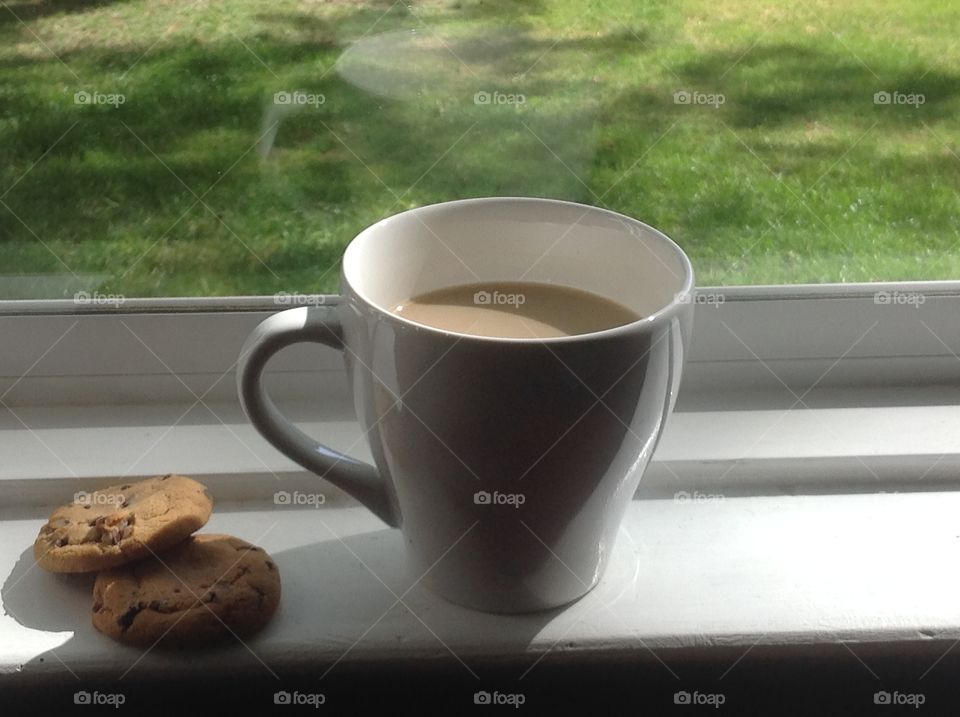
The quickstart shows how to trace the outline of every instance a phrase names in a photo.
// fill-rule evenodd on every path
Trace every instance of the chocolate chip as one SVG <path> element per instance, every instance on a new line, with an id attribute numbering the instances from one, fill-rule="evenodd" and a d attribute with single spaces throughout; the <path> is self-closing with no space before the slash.
<path id="1" fill-rule="evenodd" d="M 142 604 L 138 604 L 129 608 L 125 613 L 118 618 L 117 623 L 123 630 L 127 630 L 132 624 L 136 616 L 143 608 Z"/>

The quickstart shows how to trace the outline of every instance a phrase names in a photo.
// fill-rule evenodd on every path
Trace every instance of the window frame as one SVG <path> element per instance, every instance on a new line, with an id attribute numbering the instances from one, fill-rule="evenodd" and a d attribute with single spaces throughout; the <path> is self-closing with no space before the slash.
<path id="1" fill-rule="evenodd" d="M 698 287 L 692 344 L 684 375 L 681 404 L 722 411 L 731 395 L 743 391 L 761 394 L 784 389 L 799 394 L 812 386 L 848 389 L 888 386 L 925 386 L 960 383 L 960 345 L 950 345 L 960 334 L 960 281 L 853 284 Z M 181 382 L 200 387 L 217 378 L 211 398 L 231 401 L 235 382 L 223 380 L 232 371 L 245 335 L 268 315 L 297 305 L 338 303 L 337 295 L 146 298 L 128 300 L 108 308 L 78 304 L 69 300 L 0 301 L 0 334 L 5 338 L 0 371 L 0 393 L 10 405 L 86 402 L 168 402 L 184 398 Z M 295 382 L 312 373 L 322 386 L 342 381 L 343 362 L 337 351 L 316 347 L 294 347 L 275 359 L 270 368 L 277 391 L 296 391 Z M 892 297 L 915 297 L 913 303 L 877 303 L 881 291 Z"/>
<path id="2" fill-rule="evenodd" d="M 960 356 L 951 344 L 960 338 L 960 282 L 906 282 L 846 285 L 704 287 L 697 290 L 697 306 L 692 341 L 677 406 L 641 486 L 649 495 L 671 496 L 680 491 L 736 495 L 937 490 L 954 479 L 960 463 L 954 439 L 960 424 L 955 391 L 960 384 Z M 0 308 L 0 415 L 5 415 L 10 453 L 0 479 L 0 494 L 29 495 L 33 505 L 47 505 L 76 477 L 107 485 L 121 476 L 176 469 L 202 478 L 223 495 L 245 499 L 271 489 L 279 477 L 315 486 L 316 477 L 279 454 L 251 427 L 239 407 L 234 370 L 243 341 L 260 320 L 295 303 L 337 303 L 336 295 L 252 297 L 137 299 L 105 312 L 60 301 L 5 302 Z M 271 361 L 264 376 L 270 394 L 303 430 L 364 461 L 370 450 L 356 421 L 341 352 L 312 343 L 286 348 Z M 150 452 L 150 460 L 129 466 L 112 447 L 129 426 L 140 426 L 129 447 Z M 881 291 L 924 297 L 921 305 L 876 303 Z M 65 439 L 73 452 L 66 462 L 50 447 Z M 17 449 L 20 440 L 42 445 L 40 454 Z"/>

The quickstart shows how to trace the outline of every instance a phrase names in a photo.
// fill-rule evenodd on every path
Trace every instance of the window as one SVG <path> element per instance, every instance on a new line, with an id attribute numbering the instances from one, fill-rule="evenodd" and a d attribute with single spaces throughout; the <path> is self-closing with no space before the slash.
<path id="1" fill-rule="evenodd" d="M 445 612 L 392 614 L 364 641 L 386 583 L 355 561 L 388 550 L 392 571 L 403 552 L 375 517 L 330 489 L 322 512 L 301 512 L 266 542 L 301 587 L 323 573 L 322 610 L 295 588 L 290 608 L 343 626 L 334 639 L 317 619 L 285 624 L 278 640 L 227 656 L 221 664 L 286 675 L 309 659 L 367 658 L 401 647 L 415 657 L 447 650 L 466 656 L 453 670 L 473 680 L 473 647 L 490 645 L 547 663 L 554 648 L 618 644 L 629 655 L 641 637 L 654 649 L 666 701 L 691 698 L 673 690 L 684 648 L 699 644 L 728 646 L 700 692 L 750 663 L 753 647 L 832 643 L 860 678 L 889 678 L 848 641 L 914 645 L 931 675 L 951 674 L 942 659 L 960 631 L 950 600 L 931 601 L 918 617 L 916 595 L 951 596 L 955 506 L 935 489 L 953 482 L 957 468 L 955 390 L 960 378 L 960 135 L 957 125 L 960 6 L 853 0 L 841 4 L 715 0 L 635 3 L 628 0 L 473 0 L 183 3 L 152 0 L 85 2 L 9 0 L 0 5 L 0 450 L 1 558 L 11 566 L 3 575 L 0 670 L 26 679 L 82 664 L 107 677 L 173 674 L 170 661 L 116 654 L 64 622 L 30 567 L 31 522 L 77 489 L 176 470 L 207 482 L 219 501 L 218 528 L 256 538 L 276 523 L 276 486 L 316 494 L 318 479 L 286 460 L 255 433 L 237 404 L 234 372 L 241 344 L 256 324 L 280 308 L 336 300 L 341 250 L 365 225 L 410 207 L 469 196 L 538 195 L 605 206 L 650 223 L 678 241 L 692 259 L 701 289 L 679 403 L 641 487 L 651 499 L 630 507 L 673 533 L 652 568 L 672 564 L 654 606 L 619 610 L 633 595 L 619 584 L 603 595 L 604 611 L 584 603 L 517 643 L 515 624 L 470 622 Z M 266 381 L 281 410 L 332 447 L 369 461 L 338 353 L 297 345 L 275 358 Z M 320 517 L 348 550 L 334 557 L 315 549 Z M 718 618 L 708 623 L 684 595 L 718 594 Z M 887 559 L 923 567 L 890 589 Z M 818 531 L 812 548 L 797 539 L 826 513 L 841 532 Z M 616 578 L 636 584 L 637 564 L 621 565 Z M 359 641 L 344 653 L 343 634 Z"/>
<path id="2" fill-rule="evenodd" d="M 76 4 L 13 0 L 0 9 L 2 113 L 0 119 L 0 236 L 5 254 L 0 299 L 72 298 L 106 307 L 135 297 L 261 295 L 334 292 L 341 249 L 362 227 L 404 208 L 467 196 L 540 195 L 607 206 L 662 228 L 691 254 L 701 286 L 950 279 L 958 277 L 958 160 L 956 46 L 957 7 L 859 2 L 833 6 L 739 0 L 675 3 L 498 1 L 278 3 L 267 9 L 251 0 L 185 6 L 148 0 Z"/>

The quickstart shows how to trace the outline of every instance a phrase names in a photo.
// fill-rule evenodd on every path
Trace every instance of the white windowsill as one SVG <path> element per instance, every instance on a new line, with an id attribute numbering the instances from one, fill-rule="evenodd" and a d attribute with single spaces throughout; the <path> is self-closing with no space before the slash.
<path id="1" fill-rule="evenodd" d="M 630 505 L 607 575 L 588 596 L 560 611 L 530 616 L 494 616 L 461 609 L 416 586 L 399 605 L 394 603 L 416 579 L 404 569 L 402 538 L 361 508 L 345 507 L 299 510 L 265 507 L 252 511 L 222 504 L 206 529 L 240 535 L 264 546 L 277 560 L 284 582 L 282 605 L 269 627 L 245 646 L 234 644 L 212 654 L 217 672 L 267 671 L 256 658 L 276 673 L 298 668 L 327 666 L 338 660 L 429 659 L 454 655 L 464 662 L 491 656 L 531 665 L 546 652 L 558 659 L 593 652 L 644 652 L 648 647 L 669 665 L 672 650 L 760 645 L 803 646 L 849 642 L 890 644 L 926 642 L 935 657 L 960 636 L 960 608 L 954 598 L 960 581 L 955 571 L 942 569 L 960 559 L 955 518 L 960 508 L 960 495 L 953 493 L 729 498 L 719 503 L 678 503 L 672 500 L 637 500 Z M 96 632 L 89 622 L 90 578 L 61 579 L 34 568 L 29 548 L 39 524 L 36 519 L 0 522 L 0 570 L 21 581 L 3 594 L 7 613 L 0 621 L 0 670 L 16 683 L 40 682 L 69 668 L 82 679 L 119 678 L 132 667 L 140 676 L 195 671 L 203 655 L 187 660 L 154 649 L 138 662 L 143 651 L 120 646 Z M 910 581 L 890 580 L 890 574 L 910 574 Z"/>
<path id="2" fill-rule="evenodd" d="M 662 447 L 626 517 L 608 573 L 592 593 L 564 610 L 526 617 L 491 616 L 455 607 L 417 586 L 350 650 L 344 660 L 442 658 L 451 650 L 469 666 L 471 656 L 533 662 L 542 656 L 653 650 L 669 664 L 671 651 L 771 645 L 786 649 L 851 641 L 885 646 L 922 642 L 935 658 L 960 636 L 960 605 L 954 600 L 960 577 L 943 567 L 960 559 L 956 524 L 960 495 L 945 489 L 960 460 L 955 440 L 960 424 L 960 409 L 949 405 L 778 411 L 679 412 L 672 417 Z M 198 477 L 212 488 L 218 507 L 206 530 L 232 533 L 261 544 L 276 557 L 284 579 L 284 598 L 273 624 L 248 645 L 272 670 L 334 663 L 392 603 L 416 579 L 404 570 L 402 538 L 349 498 L 279 455 L 254 432 L 234 404 L 210 404 L 225 426 L 199 405 L 168 430 L 187 407 L 172 405 L 104 407 L 24 407 L 17 412 L 32 429 L 7 425 L 0 432 L 0 453 L 11 458 L 0 471 L 0 566 L 6 615 L 0 619 L 0 671 L 15 683 L 39 682 L 65 670 L 60 660 L 81 676 L 117 678 L 135 663 L 141 651 L 121 647 L 94 631 L 88 620 L 90 580 L 56 578 L 34 567 L 30 547 L 46 511 L 78 490 L 107 484 L 124 475 L 149 475 L 174 470 Z M 306 430 L 364 459 L 370 455 L 345 402 L 330 399 L 320 420 L 307 403 L 285 406 Z M 266 669 L 239 643 L 215 654 L 217 669 Z M 327 502 L 316 510 L 274 505 L 276 490 L 324 493 Z M 133 669 L 171 673 L 183 668 L 179 660 L 154 650 Z M 779 418 L 782 426 L 744 454 L 761 427 Z M 910 571 L 911 581 L 889 581 L 898 570 Z M 44 445 L 51 446 L 80 479 L 74 477 Z M 920 480 L 918 474 L 940 457 L 936 467 Z M 679 490 L 692 495 L 690 502 L 674 499 Z M 131 470 L 131 462 L 154 446 Z"/>
<path id="3" fill-rule="evenodd" d="M 217 670 L 267 671 L 247 649 L 237 644 L 187 662 L 154 650 L 146 658 L 97 634 L 89 623 L 89 580 L 58 579 L 32 566 L 31 544 L 48 510 L 85 490 L 131 478 L 177 471 L 209 484 L 218 506 L 206 530 L 230 532 L 263 545 L 276 556 L 285 584 L 280 611 L 268 629 L 248 644 L 271 670 L 378 659 L 452 658 L 448 648 L 467 664 L 485 657 L 521 663 L 621 652 L 652 660 L 648 647 L 667 663 L 691 651 L 737 650 L 730 662 L 755 644 L 790 651 L 858 642 L 858 651 L 928 650 L 931 664 L 960 638 L 959 578 L 946 566 L 957 565 L 960 408 L 953 393 L 960 378 L 960 283 L 887 286 L 928 293 L 923 307 L 879 306 L 871 298 L 875 285 L 836 287 L 756 287 L 727 290 L 726 305 L 699 310 L 678 408 L 627 515 L 607 574 L 592 594 L 562 610 L 524 617 L 493 616 L 460 609 L 417 587 L 388 611 L 398 596 L 417 578 L 404 571 L 402 537 L 346 496 L 276 453 L 251 427 L 236 404 L 231 366 L 248 331 L 272 309 L 260 297 L 193 303 L 145 300 L 130 313 L 64 315 L 48 302 L 34 302 L 0 318 L 7 348 L 0 359 L 0 390 L 10 411 L 0 410 L 0 565 L 5 613 L 0 619 L 0 685 L 72 679 L 63 663 L 82 677 L 118 678 L 135 663 L 133 675 L 194 670 L 199 659 Z M 282 408 L 309 433 L 364 460 L 370 455 L 353 416 L 337 351 L 297 346 L 271 364 L 270 387 Z M 324 493 L 326 504 L 313 511 L 274 505 L 276 490 Z M 191 392 L 206 398 L 190 410 Z"/>

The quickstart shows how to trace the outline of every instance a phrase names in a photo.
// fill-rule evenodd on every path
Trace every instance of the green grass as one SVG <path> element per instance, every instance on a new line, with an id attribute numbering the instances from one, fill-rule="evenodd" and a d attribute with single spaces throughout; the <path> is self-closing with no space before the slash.
<path id="1" fill-rule="evenodd" d="M 362 227 L 405 208 L 467 196 L 538 195 L 604 205 L 666 230 L 691 254 L 701 285 L 960 278 L 960 43 L 955 42 L 960 6 L 949 2 L 686 0 L 682 2 L 615 0 L 461 0 L 457 2 L 298 2 L 135 0 L 109 2 L 9 0 L 0 10 L 0 297 L 70 296 L 80 288 L 130 296 L 260 294 L 336 290 L 341 249 Z M 324 104 L 294 112 L 273 105 L 274 92 L 295 90 L 325 96 Z M 921 107 L 874 105 L 873 93 L 883 90 L 925 95 Z M 475 105 L 477 90 L 524 94 L 523 107 Z M 76 105 L 73 96 L 80 90 L 126 95 L 120 107 Z M 724 95 L 720 107 L 675 104 L 678 90 Z"/>

